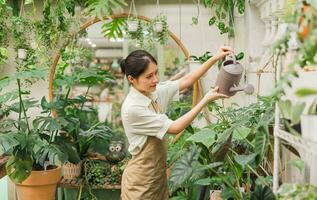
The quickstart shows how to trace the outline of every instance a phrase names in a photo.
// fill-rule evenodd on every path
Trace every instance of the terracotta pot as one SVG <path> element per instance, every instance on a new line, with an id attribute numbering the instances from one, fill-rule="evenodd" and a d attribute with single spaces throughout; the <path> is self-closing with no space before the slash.
<path id="1" fill-rule="evenodd" d="M 30 176 L 20 184 L 16 184 L 17 195 L 19 200 L 53 200 L 55 199 L 55 195 L 57 184 L 60 180 L 62 175 L 60 166 L 57 167 L 57 168 L 49 170 L 43 171 L 32 171 Z"/>

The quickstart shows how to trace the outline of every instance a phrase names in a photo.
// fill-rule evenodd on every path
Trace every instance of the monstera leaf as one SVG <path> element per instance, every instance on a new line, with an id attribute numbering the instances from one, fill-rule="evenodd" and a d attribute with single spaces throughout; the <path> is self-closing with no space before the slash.
<path id="1" fill-rule="evenodd" d="M 31 157 L 32 156 L 27 156 L 23 157 L 23 158 L 15 156 L 11 156 L 6 164 L 6 170 L 8 175 L 12 181 L 16 183 L 20 183 L 28 177 L 31 173 L 33 165 L 33 161 Z"/>
<path id="2" fill-rule="evenodd" d="M 126 27 L 126 20 L 122 18 L 115 18 L 109 22 L 102 25 L 102 32 L 106 38 L 111 39 L 123 38 L 123 29 L 125 25 Z"/>

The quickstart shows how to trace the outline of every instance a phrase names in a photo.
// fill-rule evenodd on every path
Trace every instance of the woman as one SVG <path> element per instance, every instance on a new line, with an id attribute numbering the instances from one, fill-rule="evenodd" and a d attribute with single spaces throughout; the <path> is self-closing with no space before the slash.
<path id="1" fill-rule="evenodd" d="M 158 84 L 158 74 L 157 63 L 154 57 L 145 51 L 141 50 L 134 51 L 123 60 L 120 63 L 122 71 L 126 76 L 131 85 L 130 90 L 122 106 L 121 115 L 125 132 L 129 142 L 129 146 L 128 150 L 132 154 L 132 158 L 127 165 L 124 171 L 122 178 L 121 196 L 122 200 L 164 200 L 168 199 L 168 193 L 166 171 L 166 148 L 163 138 L 166 133 L 173 134 L 178 134 L 190 124 L 208 102 L 228 97 L 217 92 L 218 88 L 209 91 L 197 105 L 190 111 L 175 121 L 170 120 L 165 114 L 167 106 L 173 99 L 177 99 L 179 91 L 191 86 L 217 61 L 232 52 L 231 47 L 221 47 L 217 53 L 196 70 L 175 81 L 168 81 Z"/>

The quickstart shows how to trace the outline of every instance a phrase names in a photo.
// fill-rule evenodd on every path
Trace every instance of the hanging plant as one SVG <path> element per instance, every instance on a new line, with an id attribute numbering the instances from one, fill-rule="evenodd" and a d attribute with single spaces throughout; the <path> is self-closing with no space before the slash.
<path id="1" fill-rule="evenodd" d="M 2 65 L 8 58 L 9 54 L 7 49 L 8 43 L 8 27 L 6 21 L 6 19 L 8 19 L 10 15 L 9 11 L 9 7 L 5 6 L 5 1 L 2 3 L 0 3 L 0 16 L 2 16 L 0 19 L 0 70 Z"/>
<path id="2" fill-rule="evenodd" d="M 220 32 L 220 34 L 228 33 L 229 35 L 228 36 L 230 37 L 234 37 L 234 9 L 236 8 L 238 11 L 238 13 L 243 14 L 245 9 L 245 0 L 224 0 L 220 1 L 216 0 L 204 0 L 203 2 L 205 7 L 211 9 L 214 14 L 214 16 L 209 19 L 209 26 L 216 25 Z"/>
<path id="3" fill-rule="evenodd" d="M 131 18 L 133 19 L 129 19 L 127 22 L 127 28 L 128 32 L 132 33 L 137 32 L 137 31 L 139 27 L 139 20 L 136 18 Z"/>
<path id="4" fill-rule="evenodd" d="M 132 20 L 129 28 L 129 20 L 127 23 L 127 38 L 133 40 L 135 40 L 136 44 L 141 46 L 142 48 L 144 44 L 144 31 L 143 27 L 145 27 L 143 22 L 140 20 L 138 19 L 135 21 L 137 24 L 132 23 Z"/>
<path id="5" fill-rule="evenodd" d="M 12 33 L 14 41 L 13 45 L 19 59 L 23 60 L 27 59 L 27 52 L 31 49 L 31 45 L 30 43 L 32 36 L 33 24 L 29 20 L 22 17 L 13 17 L 12 20 L 13 30 L 12 28 Z"/>
<path id="6" fill-rule="evenodd" d="M 153 35 L 157 38 L 157 42 L 158 41 L 163 45 L 167 43 L 168 41 L 168 30 L 167 17 L 161 13 L 158 15 L 153 19 L 151 24 L 152 24 Z"/>
<path id="7" fill-rule="evenodd" d="M 127 20 L 126 33 L 127 38 L 135 41 L 137 46 L 144 47 L 145 41 L 145 32 L 144 34 L 145 29 L 142 27 L 148 27 L 147 23 L 140 20 L 139 20 L 137 16 L 138 16 L 135 5 L 134 0 L 132 0 L 130 6 L 128 18 Z"/>

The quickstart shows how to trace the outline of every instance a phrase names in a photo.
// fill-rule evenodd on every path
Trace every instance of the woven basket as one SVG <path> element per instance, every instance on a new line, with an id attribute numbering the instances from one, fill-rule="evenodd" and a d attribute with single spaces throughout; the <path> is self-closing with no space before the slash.
<path id="1" fill-rule="evenodd" d="M 62 170 L 64 179 L 74 179 L 80 176 L 81 175 L 82 163 L 83 162 L 77 163 L 79 164 L 74 164 L 67 162 L 64 165 L 63 163 Z"/>

